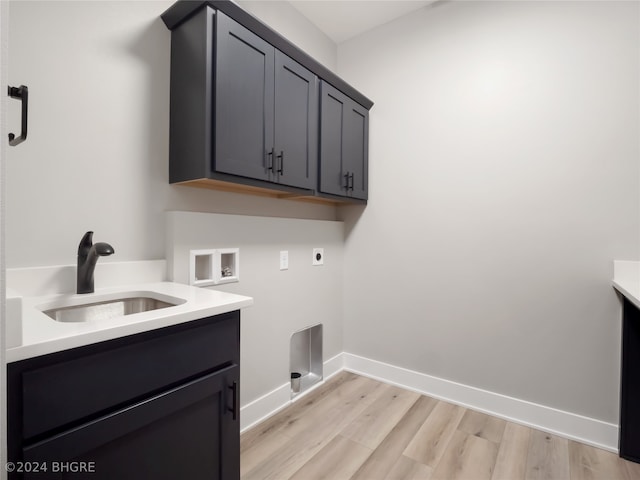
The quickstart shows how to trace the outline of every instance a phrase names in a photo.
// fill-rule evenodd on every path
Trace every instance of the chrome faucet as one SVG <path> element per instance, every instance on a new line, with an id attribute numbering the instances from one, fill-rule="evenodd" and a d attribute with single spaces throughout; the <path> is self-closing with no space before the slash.
<path id="1" fill-rule="evenodd" d="M 94 293 L 94 272 L 95 266 L 100 256 L 108 256 L 115 253 L 113 247 L 107 243 L 101 242 L 93 244 L 92 240 L 93 232 L 91 231 L 85 233 L 78 247 L 77 268 L 77 294 Z"/>

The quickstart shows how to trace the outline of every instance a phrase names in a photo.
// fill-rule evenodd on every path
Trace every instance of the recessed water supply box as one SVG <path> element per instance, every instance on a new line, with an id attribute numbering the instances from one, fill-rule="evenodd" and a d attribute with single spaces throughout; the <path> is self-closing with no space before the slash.
<path id="1" fill-rule="evenodd" d="M 301 394 L 323 379 L 323 328 L 322 324 L 307 327 L 292 334 L 290 342 L 290 363 L 291 385 L 291 397 L 292 399 Z"/>
<path id="2" fill-rule="evenodd" d="M 215 284 L 220 284 L 238 282 L 240 275 L 239 250 L 238 248 L 227 248 L 225 249 L 218 249 L 217 260 L 218 263 L 216 265 L 217 269 L 216 273 Z"/>
<path id="3" fill-rule="evenodd" d="M 204 287 L 202 286 L 216 285 L 235 282 L 238 282 L 240 273 L 239 252 L 239 248 L 226 248 L 224 249 L 190 250 L 190 260 L 189 277 L 190 285 Z"/>

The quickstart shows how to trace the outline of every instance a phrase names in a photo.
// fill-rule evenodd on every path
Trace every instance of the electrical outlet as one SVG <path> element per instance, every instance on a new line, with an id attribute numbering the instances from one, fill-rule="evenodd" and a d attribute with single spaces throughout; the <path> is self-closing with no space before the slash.
<path id="1" fill-rule="evenodd" d="M 280 270 L 288 270 L 289 264 L 289 262 L 288 251 L 280 251 Z"/>
<path id="2" fill-rule="evenodd" d="M 324 249 L 322 248 L 313 248 L 313 254 L 312 265 L 315 266 L 319 266 L 324 264 Z"/>

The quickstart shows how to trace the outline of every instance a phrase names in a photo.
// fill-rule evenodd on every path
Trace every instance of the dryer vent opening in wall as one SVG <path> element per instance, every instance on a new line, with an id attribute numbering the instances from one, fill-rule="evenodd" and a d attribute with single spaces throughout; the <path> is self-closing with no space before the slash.
<path id="1" fill-rule="evenodd" d="M 308 327 L 292 334 L 290 344 L 291 397 L 294 398 L 304 392 L 323 379 L 323 363 L 322 324 Z"/>

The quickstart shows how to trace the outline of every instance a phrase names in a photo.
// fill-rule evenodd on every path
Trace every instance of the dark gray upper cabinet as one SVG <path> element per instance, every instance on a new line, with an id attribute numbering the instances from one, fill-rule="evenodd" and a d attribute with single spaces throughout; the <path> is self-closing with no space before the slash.
<path id="1" fill-rule="evenodd" d="M 170 129 L 170 179 L 172 183 L 206 179 L 244 184 L 254 188 L 274 188 L 305 195 L 312 194 L 317 182 L 317 149 L 318 95 L 317 76 L 220 11 L 205 8 L 176 28 L 172 35 L 171 113 Z"/>
<path id="2" fill-rule="evenodd" d="M 363 95 L 233 2 L 210 0 L 206 1 L 178 1 L 161 16 L 171 31 L 170 182 L 210 188 L 220 188 L 289 197 L 322 197 L 328 201 L 361 202 L 367 198 L 367 160 L 368 110 L 374 104 Z"/>
<path id="3" fill-rule="evenodd" d="M 328 194 L 366 200 L 368 195 L 368 110 L 324 81 L 321 84 L 321 118 L 320 141 L 320 192 Z"/>

